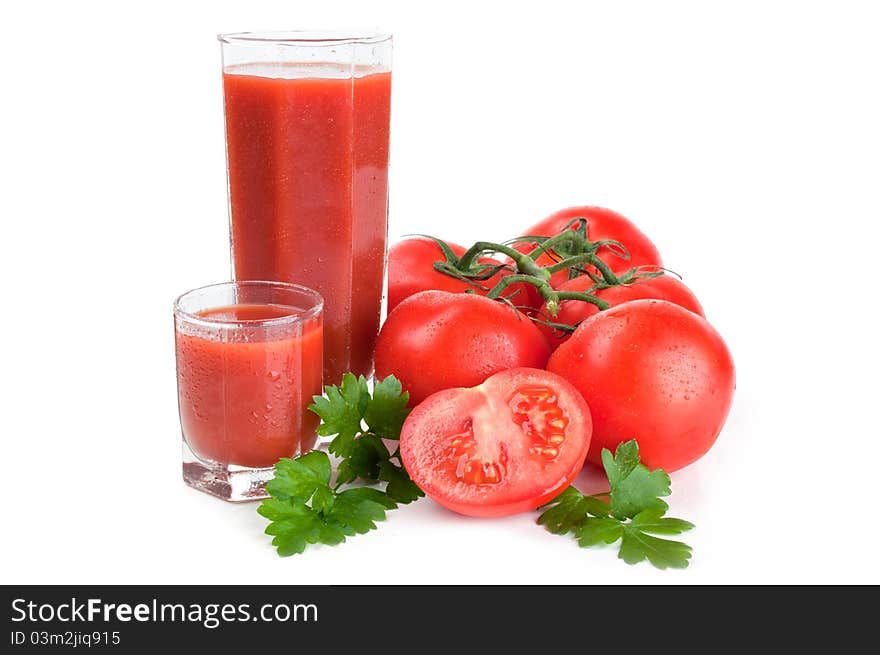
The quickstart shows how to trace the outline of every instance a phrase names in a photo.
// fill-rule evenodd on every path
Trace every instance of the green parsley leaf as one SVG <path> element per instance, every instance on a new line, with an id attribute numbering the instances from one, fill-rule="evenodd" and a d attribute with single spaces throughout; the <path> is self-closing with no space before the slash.
<path id="1" fill-rule="evenodd" d="M 411 502 L 424 495 L 411 479 L 403 466 L 398 447 L 392 455 L 386 442 L 397 441 L 408 412 L 409 393 L 404 392 L 399 381 L 392 376 L 375 383 L 372 395 L 365 377 L 347 373 L 339 385 L 325 386 L 325 396 L 315 396 L 309 408 L 321 418 L 318 434 L 333 437 L 327 449 L 338 458 L 335 480 L 331 486 L 332 470 L 329 455 L 320 451 L 313 451 L 293 459 L 280 459 L 275 466 L 275 477 L 265 485 L 270 498 L 264 500 L 257 511 L 271 522 L 265 532 L 273 537 L 273 544 L 282 556 L 302 553 L 309 544 L 321 543 L 331 545 L 341 543 L 347 538 L 376 528 L 376 522 L 386 519 L 386 511 Z M 385 483 L 385 491 L 366 487 L 341 489 L 357 479 L 370 484 Z"/>
<path id="2" fill-rule="evenodd" d="M 264 532 L 274 536 L 272 542 L 280 556 L 287 556 L 302 553 L 309 543 L 317 543 L 321 538 L 321 520 L 319 515 L 303 503 L 292 501 L 284 501 L 273 498 L 268 498 L 263 500 L 257 511 L 271 522 Z"/>
<path id="3" fill-rule="evenodd" d="M 661 469 L 651 471 L 640 462 L 637 442 L 629 441 L 619 445 L 613 457 L 608 449 L 603 449 L 602 457 L 610 487 L 610 493 L 586 496 L 573 487 L 569 487 L 544 507 L 537 521 L 553 534 L 573 533 L 581 548 L 620 542 L 619 558 L 631 565 L 646 560 L 658 568 L 687 568 L 692 551 L 691 547 L 682 542 L 660 538 L 653 535 L 676 535 L 694 528 L 693 524 L 683 520 L 664 516 L 669 506 L 657 497 L 670 495 L 670 477 Z M 599 498 L 606 495 L 610 498 L 608 504 Z"/>
<path id="4" fill-rule="evenodd" d="M 352 442 L 362 429 L 362 422 L 370 397 L 366 379 L 362 376 L 356 377 L 351 373 L 346 373 L 340 385 L 327 385 L 324 390 L 325 396 L 315 396 L 309 408 L 322 419 L 317 431 L 320 436 L 336 435 L 329 447 L 330 452 L 344 458 L 351 454 Z"/>
<path id="5" fill-rule="evenodd" d="M 585 496 L 575 488 L 570 486 L 566 489 L 550 503 L 544 506 L 546 510 L 538 517 L 538 523 L 544 525 L 547 530 L 555 534 L 565 534 L 573 531 L 580 526 L 587 514 L 600 517 L 610 515 L 610 509 L 608 504 L 594 497 Z"/>
<path id="6" fill-rule="evenodd" d="M 275 466 L 275 478 L 267 483 L 266 488 L 271 497 L 263 500 L 257 512 L 271 521 L 264 532 L 274 537 L 272 543 L 277 549 L 279 555 L 286 556 L 302 553 L 309 544 L 321 543 L 334 545 L 345 541 L 346 537 L 364 533 L 376 528 L 376 522 L 386 519 L 386 510 L 397 508 L 397 503 L 384 492 L 369 488 L 354 488 L 339 492 L 330 487 L 330 460 L 325 452 L 313 451 L 294 459 L 282 459 Z"/>
<path id="7" fill-rule="evenodd" d="M 413 482 L 403 466 L 398 449 L 392 455 L 384 440 L 397 441 L 408 414 L 409 393 L 403 390 L 400 382 L 393 375 L 375 383 L 372 395 L 364 378 L 346 374 L 340 386 L 325 386 L 326 398 L 316 396 L 310 407 L 322 420 L 317 432 L 325 436 L 336 435 L 329 444 L 328 450 L 339 458 L 336 483 L 337 487 L 359 479 L 369 483 L 386 482 L 386 493 L 396 501 L 404 504 L 411 502 L 424 495 Z"/>
<path id="8" fill-rule="evenodd" d="M 692 555 L 692 548 L 683 542 L 659 538 L 649 533 L 670 534 L 678 534 L 693 527 L 689 522 L 678 519 L 661 518 L 662 513 L 655 510 L 645 510 L 634 517 L 627 523 L 622 525 L 623 531 L 619 557 L 629 564 L 634 564 L 648 559 L 652 565 L 660 569 L 673 568 L 686 568 Z"/>
<path id="9" fill-rule="evenodd" d="M 378 480 L 380 472 L 380 463 L 386 461 L 390 455 L 386 446 L 380 438 L 372 434 L 365 434 L 354 440 L 352 445 L 350 455 L 339 462 L 337 469 L 337 485 L 347 483 L 359 478 L 367 480 Z"/>
<path id="10" fill-rule="evenodd" d="M 609 483 L 612 487 L 616 485 L 633 471 L 640 463 L 640 459 L 638 445 L 634 439 L 629 441 L 620 443 L 617 447 L 613 456 L 608 449 L 603 448 L 601 453 L 603 465 L 608 477 Z"/>
<path id="11" fill-rule="evenodd" d="M 614 516 L 619 519 L 629 518 L 646 509 L 658 510 L 662 513 L 668 509 L 668 505 L 657 496 L 667 496 L 671 494 L 670 479 L 667 473 L 661 469 L 651 471 L 640 462 L 638 446 L 635 440 L 619 444 L 613 457 L 608 449 L 602 449 L 602 460 L 611 486 L 610 503 Z"/>
<path id="12" fill-rule="evenodd" d="M 266 491 L 272 496 L 280 500 L 291 499 L 306 502 L 315 492 L 319 487 L 329 485 L 331 473 L 330 461 L 325 454 L 318 451 L 312 451 L 295 459 L 283 458 L 276 463 L 273 479 L 267 482 Z"/>
<path id="13" fill-rule="evenodd" d="M 322 515 L 327 516 L 332 513 L 335 503 L 335 495 L 332 489 L 328 486 L 317 487 L 312 497 L 311 508 Z"/>
<path id="14" fill-rule="evenodd" d="M 407 504 L 416 500 L 425 495 L 412 480 L 407 472 L 402 466 L 398 466 L 389 460 L 379 463 L 379 480 L 387 482 L 385 492 L 398 503 Z"/>
<path id="15" fill-rule="evenodd" d="M 623 535 L 624 528 L 622 523 L 618 519 L 607 517 L 588 517 L 579 525 L 574 530 L 578 542 L 581 547 L 587 547 L 600 544 L 601 543 L 610 544 L 620 539 Z"/>
<path id="16" fill-rule="evenodd" d="M 668 517 L 663 516 L 663 513 L 655 510 L 644 510 L 632 518 L 631 525 L 638 527 L 641 531 L 654 534 L 671 535 L 677 535 L 695 528 L 693 524 L 685 520 Z"/>
<path id="17" fill-rule="evenodd" d="M 375 383 L 372 396 L 368 402 L 364 412 L 363 417 L 370 431 L 381 436 L 386 439 L 399 440 L 402 426 L 409 413 L 407 407 L 409 400 L 409 393 L 403 391 L 400 381 L 392 375 L 379 382 Z"/>
<path id="18" fill-rule="evenodd" d="M 366 487 L 348 489 L 338 494 L 333 508 L 330 514 L 330 519 L 348 536 L 365 533 L 376 528 L 375 521 L 386 520 L 386 510 L 397 508 L 397 504 L 382 491 Z"/>

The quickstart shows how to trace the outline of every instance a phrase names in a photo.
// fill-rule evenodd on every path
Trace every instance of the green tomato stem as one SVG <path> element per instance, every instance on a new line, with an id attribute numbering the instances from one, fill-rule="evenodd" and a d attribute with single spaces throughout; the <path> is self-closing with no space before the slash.
<path id="1" fill-rule="evenodd" d="M 567 258 L 546 268 L 551 274 L 564 270 L 569 269 L 580 264 L 586 263 L 595 267 L 602 275 L 604 282 L 610 286 L 617 286 L 620 282 L 608 265 L 605 263 L 593 253 L 588 252 Z"/>
<path id="2" fill-rule="evenodd" d="M 580 234 L 576 231 L 567 229 L 562 232 L 545 240 L 529 253 L 529 257 L 533 260 L 537 260 L 538 257 L 559 245 L 569 242 L 573 242 L 574 252 L 595 251 L 595 247 L 591 249 L 591 244 Z"/>
<path id="3" fill-rule="evenodd" d="M 608 309 L 609 303 L 586 292 L 558 292 L 549 284 L 551 274 L 582 263 L 589 263 L 602 273 L 603 284 L 610 286 L 620 283 L 608 266 L 594 254 L 599 245 L 590 243 L 578 230 L 567 230 L 547 239 L 527 255 L 507 245 L 484 241 L 477 242 L 453 263 L 447 255 L 447 262 L 434 262 L 435 269 L 445 274 L 468 281 L 476 287 L 481 288 L 479 284 L 474 284 L 473 279 L 486 279 L 479 273 L 486 273 L 486 266 L 477 264 L 478 258 L 485 253 L 502 253 L 513 261 L 517 272 L 503 277 L 486 295 L 491 299 L 503 299 L 501 294 L 513 284 L 524 283 L 534 285 L 544 301 L 547 313 L 553 318 L 558 314 L 562 300 L 578 300 L 592 303 L 601 310 Z M 536 258 L 541 254 L 565 242 L 573 242 L 573 250 L 583 253 L 565 259 L 551 266 L 543 267 L 536 264 Z M 597 279 L 592 275 L 588 275 L 593 280 Z"/>
<path id="4" fill-rule="evenodd" d="M 532 260 L 526 255 L 506 245 L 482 241 L 476 243 L 459 258 L 459 268 L 463 270 L 469 270 L 477 258 L 482 254 L 489 252 L 495 252 L 504 254 L 511 258 L 515 263 L 518 270 L 522 273 L 536 277 L 542 280 L 549 280 L 550 274 Z"/>
<path id="5" fill-rule="evenodd" d="M 585 292 L 556 291 L 555 294 L 559 300 L 581 300 L 595 305 L 601 311 L 607 310 L 610 306 L 608 302 Z"/>

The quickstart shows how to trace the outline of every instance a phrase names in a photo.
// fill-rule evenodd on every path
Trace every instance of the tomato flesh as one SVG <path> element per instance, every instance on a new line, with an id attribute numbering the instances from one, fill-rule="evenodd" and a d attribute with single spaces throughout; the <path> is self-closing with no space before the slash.
<path id="1" fill-rule="evenodd" d="M 453 511 L 472 516 L 503 516 L 533 509 L 549 501 L 569 484 L 581 469 L 589 447 L 592 425 L 589 409 L 574 387 L 559 377 L 544 370 L 521 368 L 496 373 L 478 387 L 449 389 L 432 395 L 413 410 L 403 427 L 400 444 L 404 464 L 418 486 L 431 498 Z"/>

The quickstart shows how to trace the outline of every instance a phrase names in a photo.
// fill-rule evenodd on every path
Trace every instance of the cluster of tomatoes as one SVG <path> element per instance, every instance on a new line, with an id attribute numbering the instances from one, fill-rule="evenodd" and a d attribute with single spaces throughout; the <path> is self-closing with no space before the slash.
<path id="1" fill-rule="evenodd" d="M 575 478 L 587 460 L 599 463 L 601 450 L 631 439 L 637 440 L 644 465 L 673 472 L 704 455 L 717 439 L 730 408 L 735 384 L 733 361 L 724 341 L 707 321 L 695 295 L 676 277 L 664 272 L 659 251 L 631 221 L 615 212 L 599 207 L 574 207 L 556 213 L 525 231 L 528 236 L 493 248 L 482 246 L 469 254 L 460 246 L 427 238 L 408 238 L 389 249 L 389 315 L 379 334 L 375 356 L 376 378 L 396 375 L 410 395 L 412 410 L 401 433 L 401 456 L 410 475 L 426 494 L 453 510 L 469 515 L 498 516 L 536 508 L 556 496 Z M 555 235 L 559 248 L 542 246 Z M 587 246 L 578 252 L 565 245 L 570 242 Z"/>

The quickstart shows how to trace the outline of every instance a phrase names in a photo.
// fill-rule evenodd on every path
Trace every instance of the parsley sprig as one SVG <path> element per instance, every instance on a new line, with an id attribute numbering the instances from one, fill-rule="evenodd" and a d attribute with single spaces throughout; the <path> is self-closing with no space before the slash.
<path id="1" fill-rule="evenodd" d="M 309 544 L 321 543 L 331 545 L 343 542 L 347 537 L 365 533 L 376 528 L 376 522 L 386 519 L 386 511 L 415 500 L 423 495 L 403 467 L 398 446 L 389 449 L 387 442 L 399 442 L 400 430 L 409 412 L 407 408 L 409 394 L 403 391 L 400 382 L 392 376 L 376 383 L 371 395 L 366 379 L 347 373 L 340 384 L 325 387 L 323 396 L 315 396 L 309 408 L 321 418 L 318 435 L 334 436 L 327 449 L 339 459 L 334 482 L 330 458 L 323 451 L 313 451 L 295 458 L 284 458 L 275 464 L 274 478 L 267 483 L 266 490 L 270 497 L 263 500 L 257 512 L 271 521 L 265 532 L 273 537 L 273 543 L 281 557 L 302 553 Z M 365 486 L 342 488 L 356 481 L 371 484 L 385 483 L 384 490 Z"/>
<path id="2" fill-rule="evenodd" d="M 336 488 L 359 478 L 369 482 L 387 482 L 385 492 L 395 501 L 404 504 L 411 502 L 424 495 L 411 480 L 402 463 L 398 445 L 391 452 L 384 440 L 398 442 L 402 426 L 408 414 L 409 393 L 403 391 L 401 383 L 392 375 L 376 383 L 371 396 L 365 377 L 346 373 L 340 386 L 325 386 L 325 396 L 314 396 L 314 403 L 308 407 L 322 419 L 317 432 L 322 436 L 336 435 L 327 448 L 340 459 L 337 469 Z"/>
<path id="3" fill-rule="evenodd" d="M 620 541 L 619 558 L 631 565 L 647 560 L 657 568 L 687 568 L 692 548 L 683 542 L 661 538 L 654 535 L 677 535 L 693 528 L 693 524 L 683 520 L 664 516 L 669 506 L 659 497 L 671 494 L 669 475 L 661 469 L 651 470 L 641 463 L 637 442 L 632 440 L 618 445 L 614 455 L 607 449 L 602 450 L 602 461 L 609 481 L 610 491 L 588 496 L 571 486 L 545 506 L 537 521 L 553 534 L 572 534 L 583 548 Z"/>

